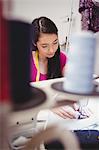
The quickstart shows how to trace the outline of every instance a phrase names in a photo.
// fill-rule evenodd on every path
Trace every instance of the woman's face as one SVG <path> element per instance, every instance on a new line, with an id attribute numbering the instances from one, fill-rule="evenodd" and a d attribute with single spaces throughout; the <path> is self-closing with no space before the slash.
<path id="1" fill-rule="evenodd" d="M 39 54 L 40 56 L 50 58 L 54 56 L 56 51 L 57 51 L 59 43 L 58 38 L 59 37 L 55 34 L 51 34 L 41 33 L 41 34 L 39 38 L 37 43 L 37 47 L 39 51 Z"/>

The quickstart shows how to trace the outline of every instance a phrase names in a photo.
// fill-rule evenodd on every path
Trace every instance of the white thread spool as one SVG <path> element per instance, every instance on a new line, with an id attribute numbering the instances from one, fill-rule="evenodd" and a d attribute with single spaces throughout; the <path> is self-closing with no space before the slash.
<path id="1" fill-rule="evenodd" d="M 96 34 L 95 32 L 96 42 L 96 49 L 95 62 L 95 68 L 94 73 L 99 76 L 99 32 L 97 32 Z"/>
<path id="2" fill-rule="evenodd" d="M 85 94 L 83 93 L 88 93 L 92 92 L 94 87 L 93 82 L 94 65 L 95 57 L 96 41 L 95 37 L 93 33 L 88 31 L 81 31 L 81 32 L 73 34 L 70 39 L 70 48 L 68 54 L 68 59 L 67 66 L 65 72 L 65 77 L 66 77 L 63 85 L 64 89 L 65 90 L 71 92 Z"/>

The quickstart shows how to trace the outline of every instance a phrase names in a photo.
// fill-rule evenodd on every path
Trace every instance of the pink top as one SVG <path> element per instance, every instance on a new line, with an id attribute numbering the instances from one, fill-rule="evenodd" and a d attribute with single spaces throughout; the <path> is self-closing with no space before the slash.
<path id="1" fill-rule="evenodd" d="M 31 59 L 31 82 L 35 82 L 36 81 L 37 69 L 34 62 L 33 57 Z M 62 71 L 64 66 L 65 66 L 67 59 L 66 55 L 62 52 L 60 52 L 60 59 L 61 71 Z M 47 80 L 47 75 L 45 74 L 40 73 L 40 80 L 39 78 L 40 82 L 42 80 Z"/>

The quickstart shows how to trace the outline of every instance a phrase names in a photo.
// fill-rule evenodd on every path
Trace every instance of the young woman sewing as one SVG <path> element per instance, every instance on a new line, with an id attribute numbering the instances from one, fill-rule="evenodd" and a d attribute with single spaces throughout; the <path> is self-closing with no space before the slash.
<path id="1" fill-rule="evenodd" d="M 58 35 L 58 30 L 54 22 L 48 18 L 46 17 L 40 17 L 35 19 L 34 19 L 32 23 L 32 46 L 31 65 L 31 82 L 33 82 L 50 79 L 58 78 L 62 77 L 64 73 L 64 69 L 67 61 L 67 58 L 65 54 L 60 49 Z M 69 106 L 60 107 L 52 110 L 55 113 L 61 117 L 65 119 L 68 118 L 75 118 L 77 117 L 77 113 L 76 110 L 78 110 L 78 105 L 74 104 L 73 107 Z"/>

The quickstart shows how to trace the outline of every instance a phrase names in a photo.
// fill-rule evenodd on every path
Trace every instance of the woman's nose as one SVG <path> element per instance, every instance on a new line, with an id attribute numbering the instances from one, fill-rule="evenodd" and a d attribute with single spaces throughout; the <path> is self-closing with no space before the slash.
<path id="1" fill-rule="evenodd" d="M 49 53 L 53 54 L 54 52 L 54 51 L 53 47 L 50 47 L 49 49 Z"/>

